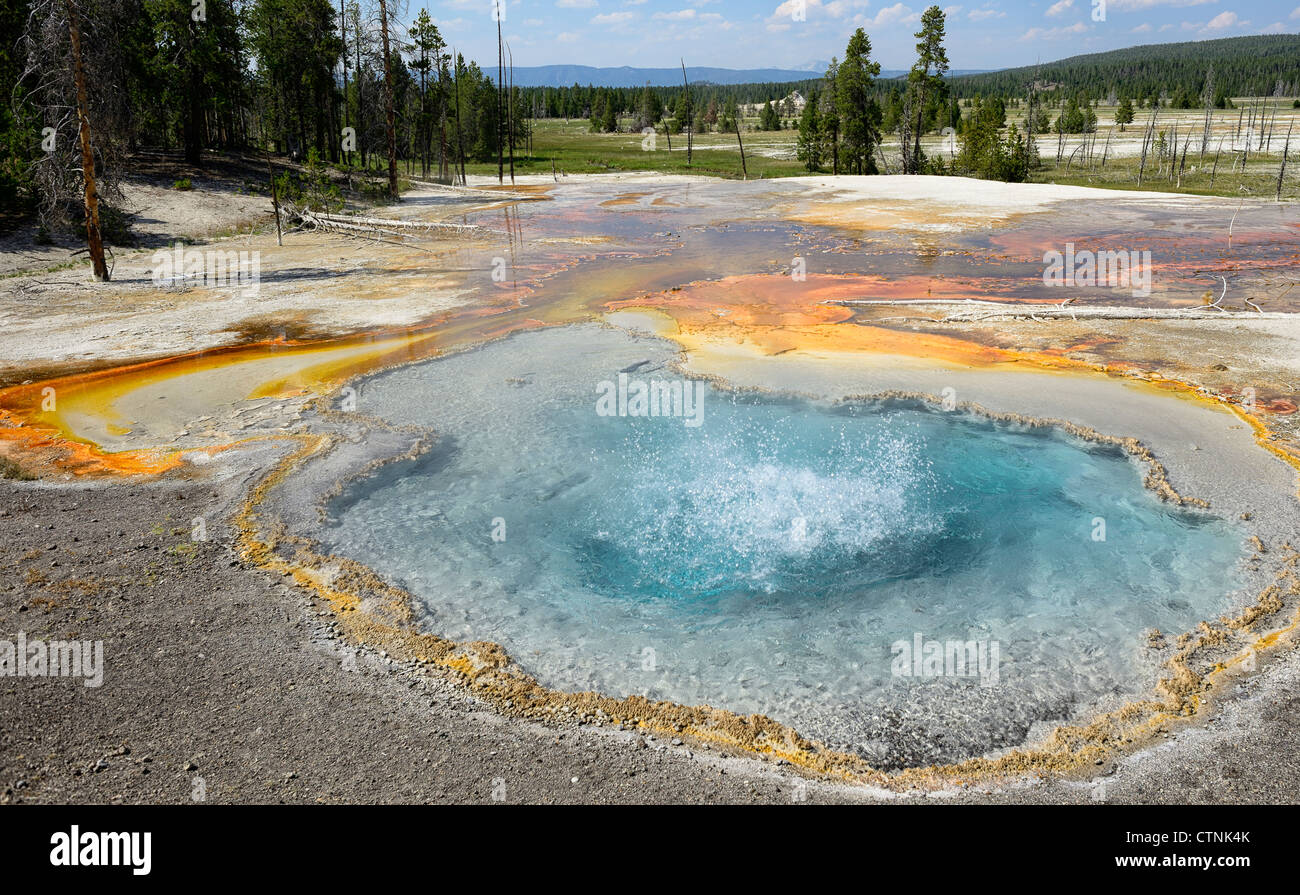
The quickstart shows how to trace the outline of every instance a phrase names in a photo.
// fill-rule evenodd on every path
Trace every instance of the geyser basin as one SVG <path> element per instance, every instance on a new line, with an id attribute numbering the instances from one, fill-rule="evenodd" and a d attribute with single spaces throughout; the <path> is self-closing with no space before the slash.
<path id="1" fill-rule="evenodd" d="M 1149 628 L 1178 633 L 1227 608 L 1242 550 L 1240 532 L 1207 513 L 1173 509 L 1142 486 L 1142 469 L 1113 447 L 913 402 L 833 403 L 705 388 L 698 418 L 601 415 L 596 403 L 609 382 L 682 382 L 668 366 L 675 352 L 663 342 L 589 324 L 522 335 L 483 348 L 380 375 L 361 387 L 358 408 L 396 423 L 428 426 L 440 436 L 432 452 L 355 482 L 334 504 L 321 540 L 327 550 L 362 561 L 411 591 L 427 609 L 426 626 L 447 637 L 497 641 L 543 683 L 554 688 L 649 696 L 767 715 L 837 747 L 857 750 L 884 768 L 953 760 L 1024 742 L 1035 724 L 1062 722 L 1150 689 L 1162 654 L 1146 645 Z"/>

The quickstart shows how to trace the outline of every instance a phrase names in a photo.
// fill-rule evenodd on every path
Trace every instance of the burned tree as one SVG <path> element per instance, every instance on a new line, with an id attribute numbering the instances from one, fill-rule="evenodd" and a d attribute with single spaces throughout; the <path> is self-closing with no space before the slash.
<path id="1" fill-rule="evenodd" d="M 39 223 L 43 233 L 82 229 L 96 279 L 109 280 L 101 219 L 104 212 L 103 197 L 118 197 L 115 173 L 120 169 L 117 153 L 119 131 L 127 119 L 122 92 L 103 88 L 123 80 L 119 43 L 108 37 L 117 29 L 123 10 L 113 2 L 92 4 L 86 0 L 40 0 L 32 4 L 22 39 L 26 64 L 21 80 L 28 101 L 42 117 L 41 150 L 34 163 L 33 177 L 40 205 Z"/>

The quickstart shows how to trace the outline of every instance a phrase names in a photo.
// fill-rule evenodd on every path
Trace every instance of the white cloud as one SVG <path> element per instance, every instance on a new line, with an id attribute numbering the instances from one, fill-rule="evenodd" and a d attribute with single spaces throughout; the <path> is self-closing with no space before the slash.
<path id="1" fill-rule="evenodd" d="M 1131 33 L 1139 34 L 1151 32 L 1153 29 L 1151 24 L 1145 23 L 1139 25 L 1132 29 Z"/>
<path id="2" fill-rule="evenodd" d="M 826 17 L 840 19 L 855 9 L 864 9 L 870 5 L 870 0 L 784 0 L 767 19 L 775 25 L 780 19 L 796 21 L 794 17 L 796 13 L 802 12 L 806 20 Z"/>
<path id="3" fill-rule="evenodd" d="M 1289 16 L 1289 20 L 1300 20 L 1300 5 L 1294 10 L 1293 10 Z"/>
<path id="4" fill-rule="evenodd" d="M 557 41 L 564 43 L 576 42 L 580 38 L 579 34 L 572 32 L 561 32 L 556 37 Z"/>
<path id="5" fill-rule="evenodd" d="M 900 2 L 880 10 L 875 17 L 866 20 L 873 26 L 883 26 L 898 23 L 907 23 L 919 21 L 920 16 L 910 8 Z"/>
<path id="6" fill-rule="evenodd" d="M 1073 25 L 1053 28 L 1031 28 L 1021 36 L 1020 41 L 1043 40 L 1053 40 L 1088 32 L 1088 27 L 1080 22 Z"/>
<path id="7" fill-rule="evenodd" d="M 982 21 L 994 18 L 1006 18 L 1006 13 L 994 7 L 985 7 L 983 8 L 970 10 L 966 17 L 971 21 Z"/>
<path id="8" fill-rule="evenodd" d="M 1064 13 L 1074 5 L 1074 0 L 1059 0 L 1045 11 L 1045 15 L 1049 17 L 1055 17 Z"/>
<path id="9" fill-rule="evenodd" d="M 1218 0 L 1109 0 L 1109 7 L 1116 10 L 1139 11 L 1164 6 L 1175 8 L 1183 8 L 1204 5 L 1218 2 Z"/>
<path id="10" fill-rule="evenodd" d="M 591 24 L 600 25 L 614 25 L 623 24 L 636 18 L 636 13 L 623 11 L 596 15 L 590 20 Z"/>
<path id="11" fill-rule="evenodd" d="M 688 8 L 671 12 L 663 12 L 655 13 L 653 17 L 658 20 L 673 21 L 687 21 L 696 18 L 696 10 Z"/>
<path id="12" fill-rule="evenodd" d="M 1287 26 L 1281 22 L 1275 22 L 1265 27 L 1261 32 L 1263 34 L 1280 34 L 1287 33 Z"/>
<path id="13" fill-rule="evenodd" d="M 557 0 L 556 6 L 563 8 L 591 8 L 598 5 L 597 0 Z"/>
<path id="14" fill-rule="evenodd" d="M 1250 23 L 1240 20 L 1235 12 L 1226 11 L 1216 16 L 1206 23 L 1203 30 L 1207 32 L 1218 31 L 1238 26 L 1242 26 Z"/>

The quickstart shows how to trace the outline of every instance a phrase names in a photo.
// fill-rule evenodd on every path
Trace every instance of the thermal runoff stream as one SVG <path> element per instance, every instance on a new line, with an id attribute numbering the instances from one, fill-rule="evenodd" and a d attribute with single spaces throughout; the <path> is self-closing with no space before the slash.
<path id="1" fill-rule="evenodd" d="M 1164 505 L 1142 483 L 1143 469 L 1116 447 L 916 402 L 837 402 L 727 390 L 684 379 L 670 367 L 676 351 L 665 342 L 591 324 L 524 334 L 473 350 L 381 374 L 361 385 L 358 405 L 368 414 L 430 428 L 438 438 L 431 452 L 356 481 L 333 502 L 321 539 L 326 550 L 364 562 L 414 594 L 427 612 L 421 622 L 444 637 L 501 642 L 524 668 L 552 688 L 641 695 L 771 716 L 829 744 L 855 750 L 885 768 L 956 759 L 1027 741 L 1036 728 L 1147 690 L 1155 679 L 1149 629 L 1178 632 L 1225 608 L 1242 550 L 1241 534 L 1211 514 Z M 655 399 L 658 416 L 640 415 L 639 382 Z"/>

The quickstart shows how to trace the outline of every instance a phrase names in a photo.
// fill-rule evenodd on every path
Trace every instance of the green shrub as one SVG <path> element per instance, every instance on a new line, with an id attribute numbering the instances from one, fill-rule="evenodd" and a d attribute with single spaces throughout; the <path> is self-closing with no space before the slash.
<path id="1" fill-rule="evenodd" d="M 25 470 L 19 465 L 7 457 L 0 456 L 0 478 L 28 481 L 34 480 L 36 477 Z"/>

